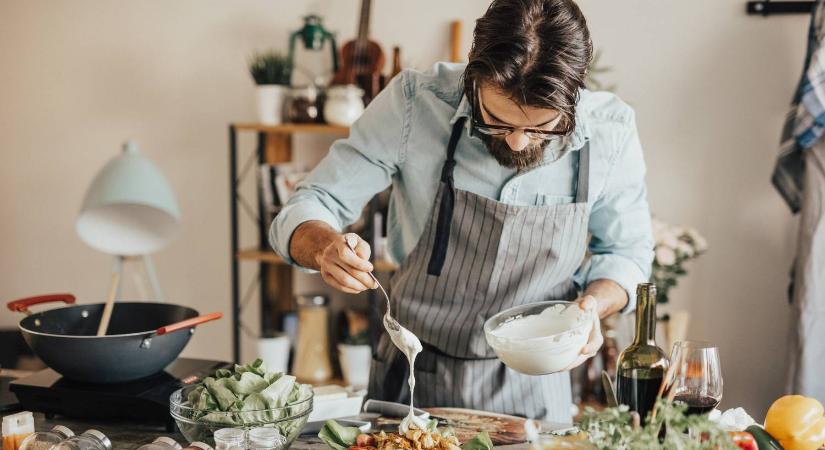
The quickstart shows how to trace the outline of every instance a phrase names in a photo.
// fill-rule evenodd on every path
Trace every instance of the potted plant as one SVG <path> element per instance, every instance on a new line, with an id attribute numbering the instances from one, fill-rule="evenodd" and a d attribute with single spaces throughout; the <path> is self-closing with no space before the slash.
<path id="1" fill-rule="evenodd" d="M 284 103 L 290 82 L 293 66 L 288 57 L 280 53 L 272 51 L 253 54 L 249 61 L 249 70 L 257 86 L 256 96 L 258 120 L 263 124 L 272 125 L 280 124 L 282 120 Z"/>
<path id="2" fill-rule="evenodd" d="M 369 344 L 369 337 L 366 330 L 356 335 L 347 337 L 342 343 L 338 344 L 338 355 L 343 377 L 347 384 L 357 388 L 362 388 L 367 386 L 369 379 L 370 370 L 372 355 L 372 350 Z"/>

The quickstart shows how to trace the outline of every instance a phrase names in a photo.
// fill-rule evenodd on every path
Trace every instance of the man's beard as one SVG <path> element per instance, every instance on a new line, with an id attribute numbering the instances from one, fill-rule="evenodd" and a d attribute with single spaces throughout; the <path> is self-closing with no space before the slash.
<path id="1" fill-rule="evenodd" d="M 480 137 L 487 147 L 491 154 L 497 161 L 501 165 L 505 167 L 519 170 L 523 170 L 535 168 L 542 162 L 544 153 L 544 145 L 530 143 L 526 148 L 520 151 L 513 151 L 503 138 L 486 135 L 481 135 Z"/>

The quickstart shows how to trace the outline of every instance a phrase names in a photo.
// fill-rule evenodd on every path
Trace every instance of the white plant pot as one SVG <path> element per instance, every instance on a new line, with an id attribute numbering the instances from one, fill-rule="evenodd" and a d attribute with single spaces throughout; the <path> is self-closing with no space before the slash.
<path id="1" fill-rule="evenodd" d="M 258 85 L 256 89 L 257 113 L 259 123 L 270 125 L 276 125 L 282 123 L 284 104 L 288 90 L 286 86 L 278 85 Z"/>
<path id="2" fill-rule="evenodd" d="M 288 363 L 290 351 L 290 338 L 286 335 L 277 335 L 277 336 L 259 339 L 257 345 L 258 357 L 262 359 L 266 364 L 268 371 L 288 373 Z"/>
<path id="3" fill-rule="evenodd" d="M 367 386 L 369 379 L 372 354 L 372 348 L 368 345 L 358 345 L 338 344 L 338 348 L 339 360 L 345 381 L 352 386 L 358 388 Z"/>

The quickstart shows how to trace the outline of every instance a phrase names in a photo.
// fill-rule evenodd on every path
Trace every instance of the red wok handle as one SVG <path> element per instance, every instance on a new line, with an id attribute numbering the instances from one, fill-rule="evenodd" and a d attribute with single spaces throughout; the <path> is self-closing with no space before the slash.
<path id="1" fill-rule="evenodd" d="M 219 319 L 223 317 L 222 313 L 217 312 L 185 320 L 156 329 L 155 335 L 162 335 L 184 329 L 191 328 L 203 323 Z"/>
<path id="2" fill-rule="evenodd" d="M 33 305 L 61 301 L 67 304 L 75 304 L 75 299 L 74 295 L 67 293 L 61 293 L 59 294 L 50 294 L 24 298 L 12 301 L 7 304 L 8 309 L 14 312 L 18 312 L 26 314 L 31 314 L 28 307 Z"/>

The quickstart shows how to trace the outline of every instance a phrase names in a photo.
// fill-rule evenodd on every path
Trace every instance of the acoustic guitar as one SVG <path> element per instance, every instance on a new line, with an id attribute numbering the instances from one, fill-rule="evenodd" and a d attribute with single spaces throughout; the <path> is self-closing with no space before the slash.
<path id="1" fill-rule="evenodd" d="M 340 85 L 353 84 L 362 88 L 365 92 L 364 102 L 367 103 L 379 93 L 385 82 L 385 78 L 382 73 L 385 62 L 385 55 L 380 45 L 376 42 L 369 39 L 369 28 L 371 9 L 371 0 L 362 0 L 357 38 L 344 44 L 341 50 L 341 66 L 331 81 L 331 85 Z"/>

